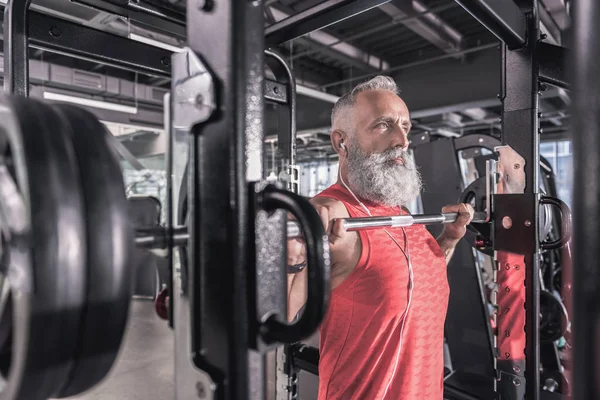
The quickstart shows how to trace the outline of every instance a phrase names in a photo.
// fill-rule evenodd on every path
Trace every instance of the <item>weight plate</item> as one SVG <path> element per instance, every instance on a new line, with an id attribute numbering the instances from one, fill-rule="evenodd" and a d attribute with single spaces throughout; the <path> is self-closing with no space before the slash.
<path id="1" fill-rule="evenodd" d="M 155 310 L 157 314 L 161 319 L 165 320 L 169 320 L 169 292 L 167 288 L 163 288 L 158 294 L 155 301 Z"/>
<path id="2" fill-rule="evenodd" d="M 130 300 L 132 296 L 132 254 L 134 243 L 123 179 L 118 157 L 110 141 L 110 132 L 94 115 L 78 107 L 67 105 L 54 105 L 54 109 L 60 114 L 68 127 L 71 141 L 75 150 L 84 198 L 86 223 L 86 236 L 88 245 L 87 260 L 88 285 L 87 290 L 87 309 L 82 321 L 77 357 L 69 381 L 56 397 L 67 397 L 79 394 L 94 386 L 108 374 L 118 354 L 126 328 Z"/>
<path id="3" fill-rule="evenodd" d="M 472 182 L 461 194 L 459 199 L 459 203 L 464 203 L 471 204 L 476 212 L 486 212 L 486 177 L 480 177 Z M 467 232 L 464 239 L 473 247 L 485 254 L 492 256 L 494 251 L 488 247 L 483 248 L 483 249 L 476 245 L 476 241 L 480 238 L 490 241 L 491 237 L 491 223 L 471 223 L 467 228 Z"/>
<path id="4" fill-rule="evenodd" d="M 466 203 L 471 204 L 476 212 L 486 212 L 486 176 L 475 180 L 462 192 L 459 201 L 461 203 Z M 469 230 L 482 236 L 488 240 L 491 236 L 489 223 L 473 223 L 468 226 Z"/>
<path id="5" fill-rule="evenodd" d="M 563 303 L 554 295 L 547 291 L 544 290 L 540 292 L 540 340 L 544 342 L 552 342 L 557 340 L 564 336 L 567 330 L 568 318 L 566 309 Z"/>
<path id="6" fill-rule="evenodd" d="M 0 309 L 2 311 L 0 315 L 0 353 L 4 349 L 6 344 L 9 343 L 12 331 L 12 298 L 10 292 L 10 285 L 8 280 L 5 275 L 0 275 Z"/>
<path id="7" fill-rule="evenodd" d="M 10 333 L 4 340 L 0 354 L 0 399 L 46 399 L 53 396 L 65 382 L 72 366 L 85 299 L 85 258 L 86 250 L 83 205 L 75 156 L 70 140 L 55 112 L 48 106 L 36 100 L 19 97 L 5 96 L 0 99 L 0 140 L 3 144 L 0 165 L 0 212 L 4 262 L 2 271 L 11 290 L 4 299 L 1 322 L 2 326 L 10 325 Z"/>

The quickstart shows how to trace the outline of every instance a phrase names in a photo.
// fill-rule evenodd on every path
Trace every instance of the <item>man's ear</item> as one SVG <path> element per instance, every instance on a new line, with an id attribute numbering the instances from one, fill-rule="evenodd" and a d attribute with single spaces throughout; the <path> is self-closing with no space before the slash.
<path id="1" fill-rule="evenodd" d="M 347 148 L 343 147 L 348 145 L 346 139 L 346 134 L 342 131 L 338 129 L 334 129 L 331 133 L 330 137 L 331 139 L 332 146 L 335 152 L 341 157 L 346 155 Z"/>

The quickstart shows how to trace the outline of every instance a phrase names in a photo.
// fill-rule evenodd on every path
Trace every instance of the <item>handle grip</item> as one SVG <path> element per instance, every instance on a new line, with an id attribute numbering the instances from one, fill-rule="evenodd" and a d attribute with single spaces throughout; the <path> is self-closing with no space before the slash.
<path id="1" fill-rule="evenodd" d="M 330 267 L 329 242 L 322 222 L 314 207 L 304 197 L 269 184 L 262 192 L 261 207 L 266 211 L 274 211 L 278 209 L 285 209 L 294 215 L 305 233 L 307 269 L 307 299 L 303 314 L 295 322 L 288 324 L 278 321 L 274 315 L 261 325 L 260 330 L 263 337 L 267 342 L 294 343 L 305 339 L 317 330 L 323 319 L 329 305 L 331 287 L 330 282 Z"/>
<path id="2" fill-rule="evenodd" d="M 560 236 L 557 240 L 551 241 L 544 241 L 540 243 L 540 247 L 545 250 L 563 248 L 571 239 L 572 228 L 571 227 L 571 211 L 567 204 L 561 200 L 553 197 L 543 196 L 540 199 L 539 203 L 543 205 L 550 205 L 556 207 L 559 211 L 561 215 L 561 231 Z"/>

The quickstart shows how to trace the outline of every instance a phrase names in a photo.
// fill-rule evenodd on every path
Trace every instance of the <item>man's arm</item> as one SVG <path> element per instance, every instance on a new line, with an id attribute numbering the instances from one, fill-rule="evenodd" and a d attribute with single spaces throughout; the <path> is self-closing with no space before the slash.
<path id="1" fill-rule="evenodd" d="M 303 271 L 293 274 L 288 274 L 288 321 L 290 322 L 294 320 L 294 319 L 305 304 L 307 299 L 307 282 L 306 269 L 301 270 Z"/>
<path id="2" fill-rule="evenodd" d="M 440 236 L 436 239 L 444 255 L 447 264 L 449 263 L 454 253 L 457 244 L 466 232 L 466 227 L 471 221 L 474 214 L 474 210 L 471 205 L 465 204 L 459 204 L 455 205 L 442 207 L 442 213 L 450 213 L 454 212 L 458 213 L 458 219 L 453 223 L 444 225 L 444 229 Z"/>
<path id="3" fill-rule="evenodd" d="M 329 241 L 329 247 L 331 259 L 331 291 L 347 276 L 344 267 L 350 265 L 354 266 L 358 261 L 361 251 L 356 233 L 346 234 L 341 218 L 347 218 L 349 215 L 344 205 L 337 200 L 325 197 L 317 197 L 310 200 L 323 222 Z M 293 271 L 293 266 L 305 265 L 306 259 L 306 253 L 305 242 L 301 239 L 297 238 L 288 240 L 288 320 L 292 320 L 305 304 L 307 297 L 307 267 L 300 267 L 300 271 Z"/>
<path id="4" fill-rule="evenodd" d="M 449 239 L 443 234 L 442 234 L 436 239 L 444 255 L 447 264 L 449 263 L 454 253 L 458 241 Z"/>

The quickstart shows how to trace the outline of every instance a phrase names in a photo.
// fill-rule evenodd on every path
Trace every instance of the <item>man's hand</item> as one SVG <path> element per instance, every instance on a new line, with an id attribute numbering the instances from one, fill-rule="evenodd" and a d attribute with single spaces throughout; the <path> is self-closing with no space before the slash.
<path id="1" fill-rule="evenodd" d="M 454 223 L 444 224 L 444 228 L 442 234 L 447 240 L 452 240 L 458 242 L 465 234 L 467 225 L 469 225 L 474 215 L 474 208 L 469 204 L 462 203 L 455 205 L 449 205 L 442 208 L 442 213 L 458 213 L 458 218 Z"/>
<path id="2" fill-rule="evenodd" d="M 290 273 L 289 269 L 290 270 L 299 269 L 297 270 L 303 269 L 306 265 L 306 250 L 305 243 L 303 238 L 294 238 L 292 239 L 288 239 L 287 246 L 287 255 L 288 273 Z"/>
<path id="3" fill-rule="evenodd" d="M 469 225 L 474 215 L 474 210 L 471 205 L 462 203 L 463 204 L 449 205 L 442 208 L 442 213 L 450 213 L 454 212 L 458 213 L 457 219 L 454 223 L 444 224 L 444 228 L 441 234 L 437 239 L 438 242 L 445 256 L 447 262 L 449 262 L 452 256 L 457 243 L 465 234 L 467 225 Z"/>
<path id="4" fill-rule="evenodd" d="M 330 219 L 330 207 L 319 205 L 315 205 L 315 208 L 319 215 L 322 221 L 329 239 L 330 248 L 330 252 L 334 252 L 336 248 L 336 244 L 343 238 L 346 231 L 340 219 Z M 306 252 L 305 243 L 302 238 L 288 239 L 288 257 L 287 261 L 289 266 L 299 266 L 305 263 Z M 294 219 L 291 215 L 287 218 Z"/>
<path id="5" fill-rule="evenodd" d="M 288 239 L 287 248 L 288 276 L 288 318 L 292 320 L 306 301 L 306 247 L 303 238 L 295 238 L 293 239 Z M 330 252 L 332 259 L 332 268 L 336 261 L 345 262 L 344 256 L 338 261 L 336 255 L 340 253 L 345 254 L 352 254 L 352 252 L 343 250 L 348 247 L 347 233 L 343 225 L 341 219 L 338 218 L 340 211 L 335 209 L 336 206 L 331 204 L 331 200 L 315 199 L 312 203 L 319 215 L 324 226 L 329 239 Z M 289 219 L 294 219 L 290 214 Z"/>

